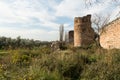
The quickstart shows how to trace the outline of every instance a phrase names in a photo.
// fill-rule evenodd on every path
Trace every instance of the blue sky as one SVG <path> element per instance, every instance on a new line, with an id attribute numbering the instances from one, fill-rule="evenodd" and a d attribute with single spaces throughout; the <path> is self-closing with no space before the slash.
<path id="1" fill-rule="evenodd" d="M 97 2 L 94 4 L 88 7 L 87 5 L 86 7 L 84 0 L 0 0 L 0 36 L 3 36 L 15 38 L 18 36 L 21 36 L 22 38 L 26 38 L 45 41 L 58 40 L 59 38 L 59 28 L 60 24 L 64 24 L 65 30 L 66 31 L 72 30 L 74 22 L 73 24 L 74 17 L 80 16 L 84 16 L 88 14 L 93 14 L 91 15 L 98 14 L 104 16 L 111 14 L 111 20 L 112 20 L 119 16 L 119 15 L 116 14 L 120 11 L 120 6 L 117 5 L 120 5 L 120 0 L 116 3 L 117 2 L 111 2 L 111 0 L 97 0 L 100 2 Z M 90 0 L 94 2 L 96 1 L 94 0 Z"/>

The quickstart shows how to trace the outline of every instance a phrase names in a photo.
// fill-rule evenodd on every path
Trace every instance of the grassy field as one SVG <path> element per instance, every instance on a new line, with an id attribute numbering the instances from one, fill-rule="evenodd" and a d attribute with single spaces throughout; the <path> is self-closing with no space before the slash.
<path id="1" fill-rule="evenodd" d="M 85 48 L 69 48 L 65 50 L 59 50 L 53 51 L 48 47 L 42 47 L 34 49 L 29 50 L 25 49 L 7 50 L 0 50 L 0 80 L 120 80 L 120 50 L 115 49 L 111 50 L 107 50 L 99 48 L 92 46 L 93 47 Z"/>

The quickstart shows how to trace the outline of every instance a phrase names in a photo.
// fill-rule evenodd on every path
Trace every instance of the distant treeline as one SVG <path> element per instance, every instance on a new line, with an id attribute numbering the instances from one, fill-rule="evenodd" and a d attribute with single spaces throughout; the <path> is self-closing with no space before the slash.
<path id="1" fill-rule="evenodd" d="M 47 46 L 51 44 L 51 42 L 43 41 L 36 40 L 30 39 L 23 39 L 19 36 L 15 39 L 13 39 L 9 37 L 10 38 L 4 37 L 0 37 L 0 49 L 16 49 L 20 48 L 27 49 L 37 48 L 43 46 Z"/>

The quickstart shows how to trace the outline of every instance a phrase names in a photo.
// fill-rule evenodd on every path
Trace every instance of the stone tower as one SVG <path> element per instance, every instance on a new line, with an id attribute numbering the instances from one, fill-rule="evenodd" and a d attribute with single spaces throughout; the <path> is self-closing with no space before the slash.
<path id="1" fill-rule="evenodd" d="M 80 17 L 75 17 L 74 22 L 74 46 L 77 47 L 86 46 L 94 42 L 94 37 L 95 33 L 91 26 L 91 15 L 86 15 L 88 16 Z"/>
<path id="2" fill-rule="evenodd" d="M 72 43 L 73 45 L 74 39 L 74 31 L 72 30 L 70 31 L 69 32 L 69 43 Z"/>

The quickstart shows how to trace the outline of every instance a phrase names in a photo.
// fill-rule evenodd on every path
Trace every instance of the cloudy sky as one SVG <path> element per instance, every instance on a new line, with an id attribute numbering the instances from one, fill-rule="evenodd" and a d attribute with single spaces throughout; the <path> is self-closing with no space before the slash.
<path id="1" fill-rule="evenodd" d="M 120 7 L 117 5 L 120 5 L 120 0 L 117 1 L 119 2 L 111 2 L 111 0 L 97 0 L 100 2 L 95 2 L 95 0 L 90 0 L 93 1 L 93 5 L 89 6 L 88 4 L 86 7 L 84 0 L 0 0 L 0 36 L 3 36 L 15 38 L 18 36 L 20 36 L 23 38 L 27 38 L 32 39 L 49 41 L 54 40 L 58 40 L 59 34 L 59 28 L 60 24 L 64 24 L 65 28 L 65 31 L 68 31 L 73 29 L 73 23 L 74 17 L 79 16 L 84 16 L 88 14 L 92 14 L 92 15 L 96 14 L 103 15 L 108 15 L 108 14 L 112 15 L 111 19 L 113 19 L 118 16 L 117 14 L 120 9 Z"/>

